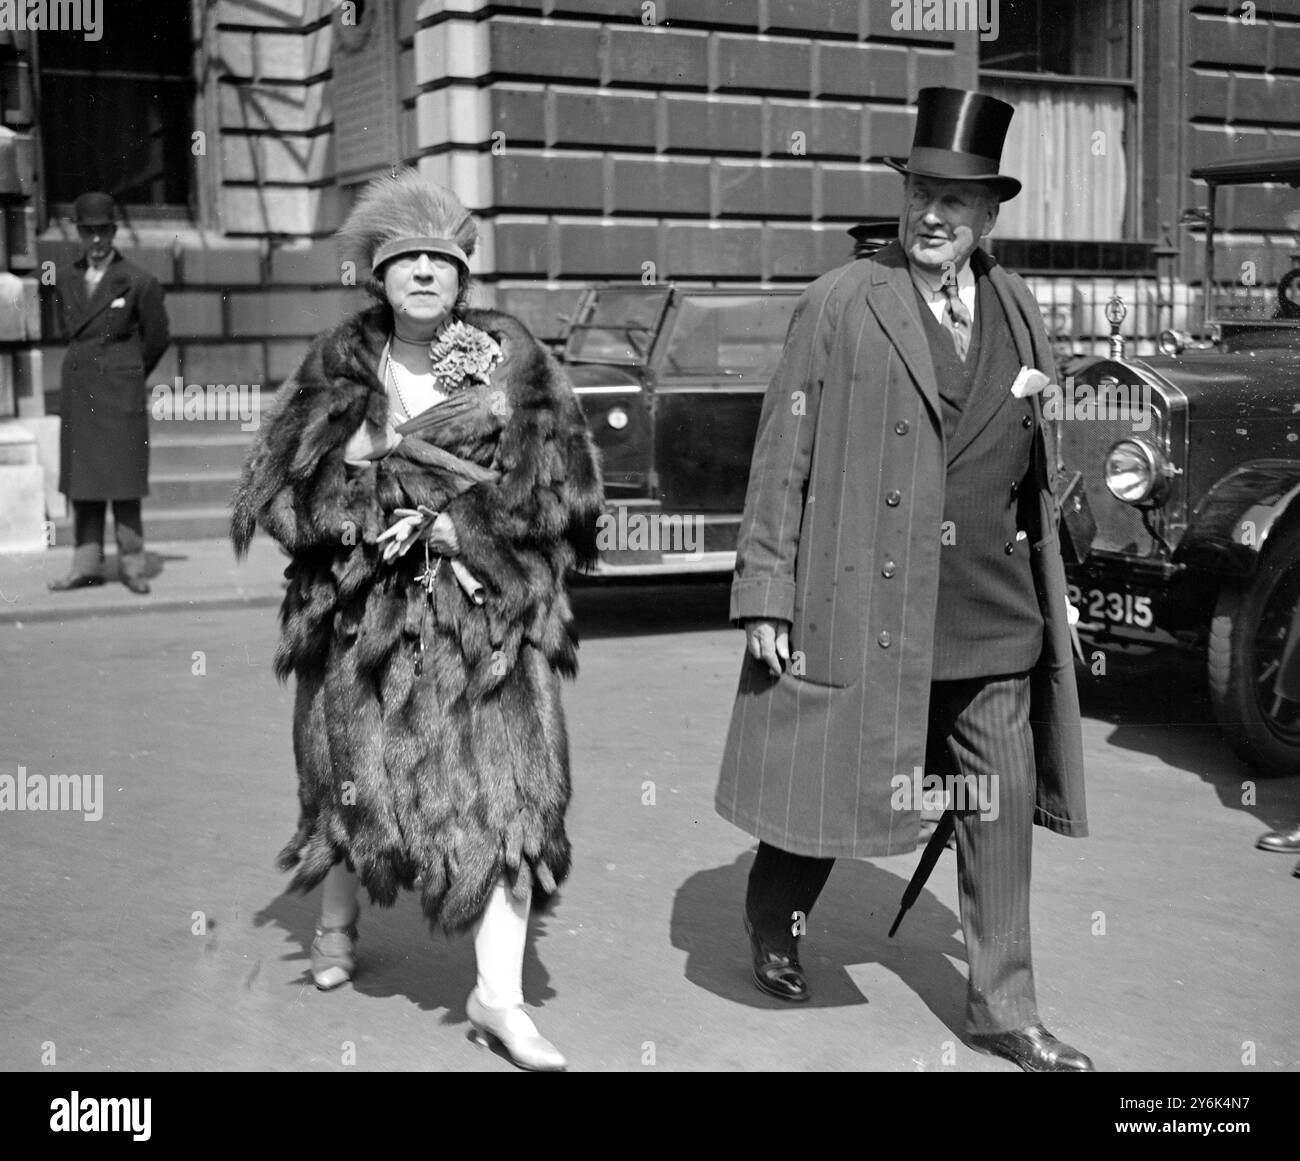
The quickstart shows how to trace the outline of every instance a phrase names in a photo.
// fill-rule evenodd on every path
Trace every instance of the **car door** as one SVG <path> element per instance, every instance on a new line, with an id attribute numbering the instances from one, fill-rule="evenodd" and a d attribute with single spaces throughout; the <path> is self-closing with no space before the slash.
<path id="1" fill-rule="evenodd" d="M 656 492 L 665 511 L 739 516 L 743 508 L 753 449 L 764 392 L 778 362 L 797 295 L 794 291 L 686 291 L 679 289 L 653 364 L 655 467 Z"/>

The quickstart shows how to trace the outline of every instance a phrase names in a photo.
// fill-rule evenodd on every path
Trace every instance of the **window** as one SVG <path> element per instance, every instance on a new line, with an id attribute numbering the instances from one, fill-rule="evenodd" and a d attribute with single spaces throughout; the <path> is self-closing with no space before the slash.
<path id="1" fill-rule="evenodd" d="M 767 379 L 776 371 L 797 297 L 793 295 L 703 295 L 684 297 L 680 304 L 664 365 L 666 376 L 745 377 Z"/>
<path id="2" fill-rule="evenodd" d="M 102 39 L 91 42 L 78 33 L 47 32 L 35 38 L 40 102 L 39 121 L 43 147 L 47 198 L 51 205 L 68 206 L 84 191 L 105 190 L 126 210 L 144 214 L 190 209 L 194 94 L 190 4 L 181 0 L 115 0 L 105 7 Z"/>
<path id="3" fill-rule="evenodd" d="M 668 298 L 667 288 L 646 291 L 611 289 L 596 291 L 587 301 L 567 340 L 566 359 L 575 362 L 603 362 L 643 365 L 647 362 Z"/>
<path id="4" fill-rule="evenodd" d="M 1069 240 L 1110 242 L 1133 239 L 1136 179 L 1130 159 L 1140 155 L 1134 147 L 1137 95 L 1132 80 L 1131 0 L 1001 0 L 999 38 L 980 43 L 981 90 L 1016 105 L 1003 154 L 1003 171 L 1022 179 L 1025 191 L 1002 208 L 996 231 L 997 238 Z"/>

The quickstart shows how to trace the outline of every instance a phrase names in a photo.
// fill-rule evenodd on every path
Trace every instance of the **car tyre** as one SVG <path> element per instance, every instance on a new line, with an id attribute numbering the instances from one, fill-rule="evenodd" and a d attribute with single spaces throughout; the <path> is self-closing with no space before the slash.
<path id="1" fill-rule="evenodd" d="M 1236 753 L 1262 773 L 1272 775 L 1300 772 L 1300 704 L 1276 698 L 1272 691 L 1272 675 L 1276 672 L 1296 601 L 1300 599 L 1300 526 L 1291 526 L 1265 550 L 1254 577 L 1244 584 L 1225 584 L 1219 594 L 1210 628 L 1207 663 L 1209 685 L 1214 715 Z"/>

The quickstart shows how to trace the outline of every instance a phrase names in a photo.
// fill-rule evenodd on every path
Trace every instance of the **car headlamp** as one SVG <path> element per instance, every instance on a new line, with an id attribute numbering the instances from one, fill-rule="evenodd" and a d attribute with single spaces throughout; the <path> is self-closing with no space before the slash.
<path id="1" fill-rule="evenodd" d="M 1104 470 L 1104 477 L 1107 488 L 1118 499 L 1125 503 L 1136 505 L 1159 498 L 1166 486 L 1169 473 L 1167 462 L 1159 451 L 1141 439 L 1123 439 L 1114 444 L 1107 453 Z"/>

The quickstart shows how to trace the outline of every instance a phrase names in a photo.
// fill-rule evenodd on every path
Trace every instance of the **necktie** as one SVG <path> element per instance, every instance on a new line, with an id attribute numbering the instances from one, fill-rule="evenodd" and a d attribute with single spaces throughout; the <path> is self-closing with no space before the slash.
<path id="1" fill-rule="evenodd" d="M 964 362 L 968 352 L 972 321 L 971 316 L 965 305 L 961 300 L 955 282 L 945 282 L 942 287 L 947 297 L 947 307 L 942 318 L 943 325 L 952 335 L 956 351 L 960 359 Z"/>

